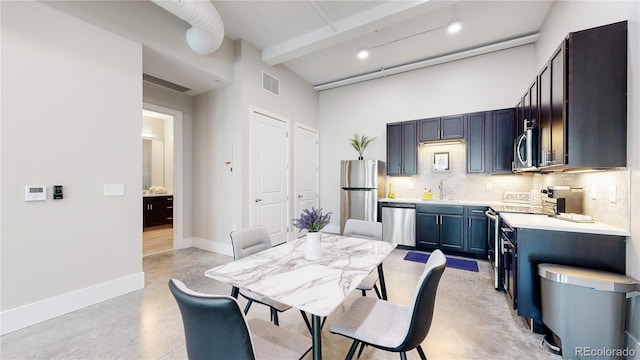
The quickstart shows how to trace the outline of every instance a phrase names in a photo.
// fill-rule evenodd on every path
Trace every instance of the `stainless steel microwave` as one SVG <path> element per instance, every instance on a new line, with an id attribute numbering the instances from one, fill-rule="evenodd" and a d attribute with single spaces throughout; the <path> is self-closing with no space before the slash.
<path id="1" fill-rule="evenodd" d="M 538 162 L 538 128 L 529 128 L 516 138 L 514 145 L 514 155 L 513 170 L 514 172 L 533 171 L 537 170 Z"/>

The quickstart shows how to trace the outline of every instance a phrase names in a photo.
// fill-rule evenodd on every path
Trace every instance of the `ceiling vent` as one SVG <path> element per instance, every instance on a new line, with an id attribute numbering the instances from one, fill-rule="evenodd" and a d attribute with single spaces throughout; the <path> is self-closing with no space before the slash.
<path id="1" fill-rule="evenodd" d="M 143 73 L 143 81 L 147 81 L 147 82 L 167 88 L 181 93 L 185 93 L 192 90 L 192 89 L 173 83 L 156 77 L 145 73 Z"/>
<path id="2" fill-rule="evenodd" d="M 262 79 L 263 89 L 266 91 L 276 96 L 280 96 L 280 80 L 264 72 L 263 73 Z"/>

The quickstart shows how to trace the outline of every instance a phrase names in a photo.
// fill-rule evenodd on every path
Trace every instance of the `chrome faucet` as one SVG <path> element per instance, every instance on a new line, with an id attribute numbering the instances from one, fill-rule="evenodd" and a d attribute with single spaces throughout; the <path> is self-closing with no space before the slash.
<path id="1" fill-rule="evenodd" d="M 444 180 L 440 179 L 439 188 L 440 192 L 439 193 L 439 199 L 442 200 L 444 199 L 444 194 L 443 181 Z"/>

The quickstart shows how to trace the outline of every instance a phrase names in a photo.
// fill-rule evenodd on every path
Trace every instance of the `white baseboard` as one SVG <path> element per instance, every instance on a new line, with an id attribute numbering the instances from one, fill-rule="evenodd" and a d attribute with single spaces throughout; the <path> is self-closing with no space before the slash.
<path id="1" fill-rule="evenodd" d="M 193 247 L 225 255 L 233 256 L 233 250 L 230 242 L 224 242 L 205 239 L 199 238 L 192 238 L 192 245 Z"/>
<path id="2" fill-rule="evenodd" d="M 140 272 L 92 286 L 74 291 L 26 305 L 0 312 L 0 336 L 77 310 L 82 308 L 144 288 L 144 273 Z"/>
<path id="3" fill-rule="evenodd" d="M 185 249 L 191 247 L 193 247 L 193 242 L 194 238 L 191 237 L 187 238 L 177 239 L 174 244 L 176 250 L 177 249 Z"/>

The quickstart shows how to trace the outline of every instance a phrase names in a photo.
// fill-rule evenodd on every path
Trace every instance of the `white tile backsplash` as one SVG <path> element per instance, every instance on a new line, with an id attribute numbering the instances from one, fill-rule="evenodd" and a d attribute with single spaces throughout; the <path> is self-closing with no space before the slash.
<path id="1" fill-rule="evenodd" d="M 439 184 L 443 181 L 444 199 L 451 199 L 481 201 L 501 201 L 504 191 L 537 191 L 549 185 L 568 185 L 584 187 L 584 213 L 593 216 L 597 221 L 625 229 L 629 229 L 629 195 L 630 173 L 629 169 L 589 173 L 565 173 L 508 175 L 466 174 L 466 144 L 454 144 L 452 145 L 421 145 L 418 149 L 418 175 L 406 176 L 387 176 L 387 184 L 391 183 L 394 192 L 397 198 L 421 198 L 425 188 L 432 191 L 434 199 L 438 199 L 440 195 Z M 450 152 L 450 172 L 433 172 L 433 157 L 435 152 Z M 612 185 L 616 185 L 617 193 L 616 203 L 612 203 L 609 198 L 609 190 Z M 596 192 L 596 200 L 591 199 L 592 186 Z"/>

